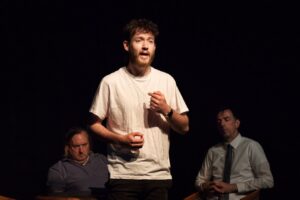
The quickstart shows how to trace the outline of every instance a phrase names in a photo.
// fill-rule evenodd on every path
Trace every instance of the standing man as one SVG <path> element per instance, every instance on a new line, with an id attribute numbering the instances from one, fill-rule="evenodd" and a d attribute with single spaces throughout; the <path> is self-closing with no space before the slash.
<path id="1" fill-rule="evenodd" d="M 273 187 L 273 178 L 268 161 L 261 145 L 257 142 L 249 138 L 243 136 L 239 133 L 238 129 L 240 125 L 240 121 L 231 108 L 224 107 L 217 113 L 217 123 L 219 131 L 224 140 L 224 142 L 217 144 L 209 149 L 201 168 L 196 178 L 195 185 L 200 194 L 205 195 L 207 200 L 222 200 L 226 199 L 233 200 L 239 200 L 249 192 L 260 189 Z M 231 162 L 226 162 L 226 160 L 231 160 Z"/>
<path id="2" fill-rule="evenodd" d="M 171 181 L 169 153 L 169 134 L 170 128 L 181 134 L 186 134 L 189 129 L 189 120 L 187 115 L 188 109 L 173 77 L 151 66 L 155 54 L 156 46 L 156 38 L 159 32 L 156 24 L 146 19 L 133 19 L 124 28 L 125 38 L 123 42 L 123 46 L 128 55 L 128 61 L 127 65 L 112 73 L 104 77 L 101 82 L 95 95 L 90 111 L 92 115 L 92 121 L 90 125 L 91 130 L 100 136 L 108 142 L 108 153 L 109 169 L 111 177 L 109 184 L 109 199 L 123 200 L 167 200 L 168 196 L 168 190 L 171 186 Z M 106 127 L 101 123 L 106 119 Z"/>

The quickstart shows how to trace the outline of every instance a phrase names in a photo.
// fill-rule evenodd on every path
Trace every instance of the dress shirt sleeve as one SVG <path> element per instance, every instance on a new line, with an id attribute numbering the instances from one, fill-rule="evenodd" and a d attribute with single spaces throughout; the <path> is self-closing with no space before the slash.
<path id="1" fill-rule="evenodd" d="M 204 162 L 202 164 L 200 171 L 199 171 L 195 181 L 195 186 L 198 191 L 203 191 L 202 186 L 202 184 L 210 180 L 212 175 L 212 168 L 211 170 L 212 164 L 212 152 L 209 150 L 205 157 Z"/>
<path id="2" fill-rule="evenodd" d="M 239 193 L 251 191 L 259 189 L 272 188 L 274 183 L 273 181 L 273 177 L 270 168 L 269 163 L 267 159 L 263 149 L 260 144 L 254 141 L 255 142 L 253 142 L 249 144 L 248 153 L 250 164 L 253 172 L 254 178 L 254 179 L 241 183 L 237 183 L 238 191 Z"/>

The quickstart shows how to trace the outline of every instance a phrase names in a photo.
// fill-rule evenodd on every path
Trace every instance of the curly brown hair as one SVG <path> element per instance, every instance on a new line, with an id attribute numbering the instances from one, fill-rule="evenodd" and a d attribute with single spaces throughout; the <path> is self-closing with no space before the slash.
<path id="1" fill-rule="evenodd" d="M 153 34 L 155 38 L 159 35 L 159 32 L 157 24 L 147 19 L 141 18 L 143 19 L 133 19 L 127 24 L 125 26 L 123 30 L 124 36 L 124 40 L 130 41 L 133 36 L 136 32 L 142 32 L 149 33 L 149 32 Z"/>

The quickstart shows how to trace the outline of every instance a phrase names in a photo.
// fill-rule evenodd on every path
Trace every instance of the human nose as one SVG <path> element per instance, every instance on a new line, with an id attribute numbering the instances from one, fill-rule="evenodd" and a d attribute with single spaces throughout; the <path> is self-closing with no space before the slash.
<path id="1" fill-rule="evenodd" d="M 147 41 L 144 41 L 142 44 L 142 48 L 144 49 L 148 49 L 149 45 Z"/>
<path id="2" fill-rule="evenodd" d="M 81 144 L 79 147 L 79 152 L 82 153 L 84 149 L 84 148 Z"/>
<path id="3" fill-rule="evenodd" d="M 225 125 L 225 121 L 223 120 L 222 120 L 218 121 L 219 128 L 220 127 L 224 127 Z"/>
<path id="4" fill-rule="evenodd" d="M 225 121 L 222 121 L 221 123 L 221 127 L 224 128 L 226 125 Z"/>

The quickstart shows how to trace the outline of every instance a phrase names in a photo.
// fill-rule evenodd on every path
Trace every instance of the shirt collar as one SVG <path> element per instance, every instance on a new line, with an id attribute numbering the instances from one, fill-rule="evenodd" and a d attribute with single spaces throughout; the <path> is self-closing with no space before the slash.
<path id="1" fill-rule="evenodd" d="M 238 147 L 241 142 L 242 138 L 241 134 L 239 133 L 229 144 L 235 149 Z M 228 143 L 225 143 L 226 146 Z"/>
<path id="2" fill-rule="evenodd" d="M 88 158 L 87 159 L 83 164 L 79 164 L 78 162 L 67 156 L 65 156 L 62 160 L 65 162 L 73 162 L 78 164 L 84 166 L 91 161 L 90 160 L 91 156 L 93 156 L 93 154 L 92 150 L 89 154 Z"/>

